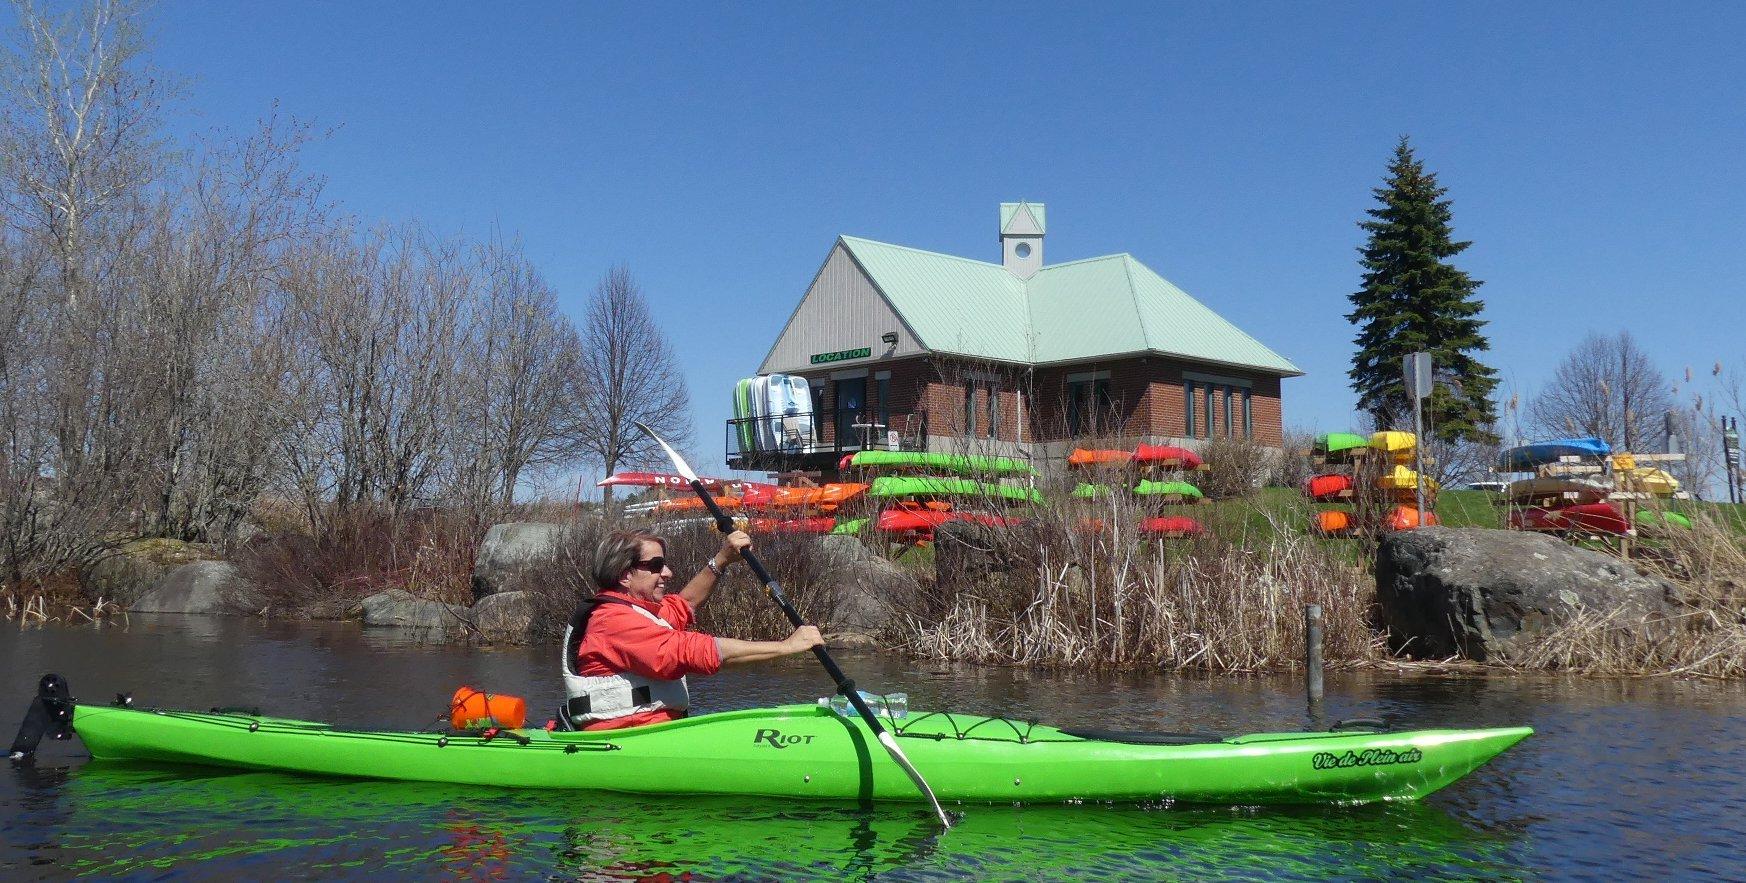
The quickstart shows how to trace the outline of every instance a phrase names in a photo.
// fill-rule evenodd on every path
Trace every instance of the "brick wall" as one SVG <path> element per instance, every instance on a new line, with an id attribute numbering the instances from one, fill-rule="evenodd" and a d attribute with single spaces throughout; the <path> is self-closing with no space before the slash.
<path id="1" fill-rule="evenodd" d="M 1068 375 L 1107 370 L 1116 420 L 1122 425 L 1109 430 L 1135 436 L 1185 437 L 1183 371 L 1242 378 L 1251 381 L 1251 419 L 1255 441 L 1275 448 L 1283 444 L 1280 377 L 1191 365 L 1153 355 L 1069 366 L 1048 366 L 1028 373 L 1021 370 L 921 357 L 868 364 L 868 411 L 878 412 L 876 372 L 890 371 L 888 410 L 897 424 L 901 415 L 927 412 L 929 432 L 935 436 L 960 436 L 964 413 L 965 377 L 976 376 L 975 402 L 978 437 L 986 437 L 987 384 L 980 379 L 986 374 L 994 374 L 998 397 L 999 439 L 1006 441 L 1042 441 L 1065 438 Z M 1197 437 L 1206 438 L 1204 389 L 1197 383 Z M 806 376 L 827 380 L 823 408 L 833 412 L 836 406 L 828 370 Z M 834 424 L 821 420 L 820 439 L 828 444 L 834 439 Z M 1241 426 L 1240 399 L 1233 399 L 1232 424 Z"/>

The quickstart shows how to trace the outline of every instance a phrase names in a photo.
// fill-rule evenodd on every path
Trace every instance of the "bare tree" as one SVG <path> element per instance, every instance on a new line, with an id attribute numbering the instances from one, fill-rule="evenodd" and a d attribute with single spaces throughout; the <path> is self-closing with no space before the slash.
<path id="1" fill-rule="evenodd" d="M 677 444 L 690 437 L 689 400 L 685 384 L 657 322 L 649 311 L 640 287 L 623 264 L 608 271 L 591 298 L 580 334 L 582 374 L 589 382 L 582 390 L 571 431 L 584 458 L 610 474 L 624 464 L 648 461 L 658 455 L 651 442 L 633 427 L 633 421 L 642 422 Z"/>
<path id="2" fill-rule="evenodd" d="M 1534 399 L 1527 410 L 1532 428 L 1548 436 L 1597 436 L 1616 449 L 1642 451 L 1661 444 L 1665 438 L 1664 415 L 1674 407 L 1668 382 L 1626 330 L 1612 336 L 1591 335 L 1566 357 L 1546 387 Z"/>
<path id="3" fill-rule="evenodd" d="M 483 282 L 474 308 L 461 374 L 466 385 L 463 421 L 458 428 L 457 489 L 476 517 L 489 505 L 510 506 L 524 470 L 547 466 L 575 453 L 575 439 L 567 432 L 583 379 L 580 342 L 574 326 L 558 311 L 555 293 L 516 247 L 495 241 L 475 250 Z"/>

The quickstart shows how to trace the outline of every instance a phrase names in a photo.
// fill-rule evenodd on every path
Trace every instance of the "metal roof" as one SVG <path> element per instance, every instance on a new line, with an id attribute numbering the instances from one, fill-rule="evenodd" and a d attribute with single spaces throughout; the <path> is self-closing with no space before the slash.
<path id="1" fill-rule="evenodd" d="M 1002 265 L 845 236 L 842 243 L 928 350 L 997 361 L 1036 364 L 1071 362 L 1153 352 L 1195 361 L 1251 368 L 1286 376 L 1302 375 L 1296 366 L 1130 256 L 1119 254 L 1045 267 L 1027 282 L 1012 275 Z"/>

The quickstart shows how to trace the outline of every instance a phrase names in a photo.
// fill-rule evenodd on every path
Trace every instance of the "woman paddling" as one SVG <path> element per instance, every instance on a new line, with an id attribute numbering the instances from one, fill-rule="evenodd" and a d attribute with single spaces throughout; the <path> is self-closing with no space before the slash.
<path id="1" fill-rule="evenodd" d="M 684 718 L 689 707 L 686 675 L 711 675 L 725 665 L 755 662 L 805 652 L 824 643 L 816 626 L 802 625 L 782 641 L 748 641 L 688 631 L 695 608 L 711 596 L 725 567 L 741 560 L 741 551 L 751 548 L 750 536 L 739 530 L 726 535 L 720 550 L 678 594 L 666 593 L 672 573 L 665 560 L 666 539 L 646 530 L 613 531 L 599 545 L 594 570 L 597 593 L 583 602 L 571 620 L 564 638 L 563 674 L 567 699 L 564 711 L 572 726 L 585 730 L 616 729 Z"/>

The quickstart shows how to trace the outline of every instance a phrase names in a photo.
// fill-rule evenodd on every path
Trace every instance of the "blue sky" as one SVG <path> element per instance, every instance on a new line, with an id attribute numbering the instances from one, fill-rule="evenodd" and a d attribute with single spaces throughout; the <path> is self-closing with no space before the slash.
<path id="1" fill-rule="evenodd" d="M 609 265 L 627 262 L 662 318 L 691 388 L 700 458 L 719 467 L 732 381 L 753 371 L 840 232 L 994 261 L 998 202 L 1028 199 L 1049 205 L 1048 263 L 1127 251 L 1308 371 L 1285 385 L 1286 423 L 1324 432 L 1350 424 L 1348 293 L 1357 286 L 1357 226 L 1398 136 L 1406 133 L 1454 198 L 1456 234 L 1475 243 L 1458 264 L 1483 281 L 1495 368 L 1525 400 L 1585 333 L 1629 327 L 1670 376 L 1746 361 L 1746 309 L 1738 304 L 1746 265 L 1746 61 L 1739 49 L 1746 4 L 1237 4 L 626 6 L 559 4 L 214 3 L 167 0 L 150 15 L 157 64 L 189 80 L 179 130 L 246 127 L 272 107 L 335 130 L 304 155 L 333 198 L 364 219 L 421 220 L 444 232 L 517 234 L 575 315 Z"/>

